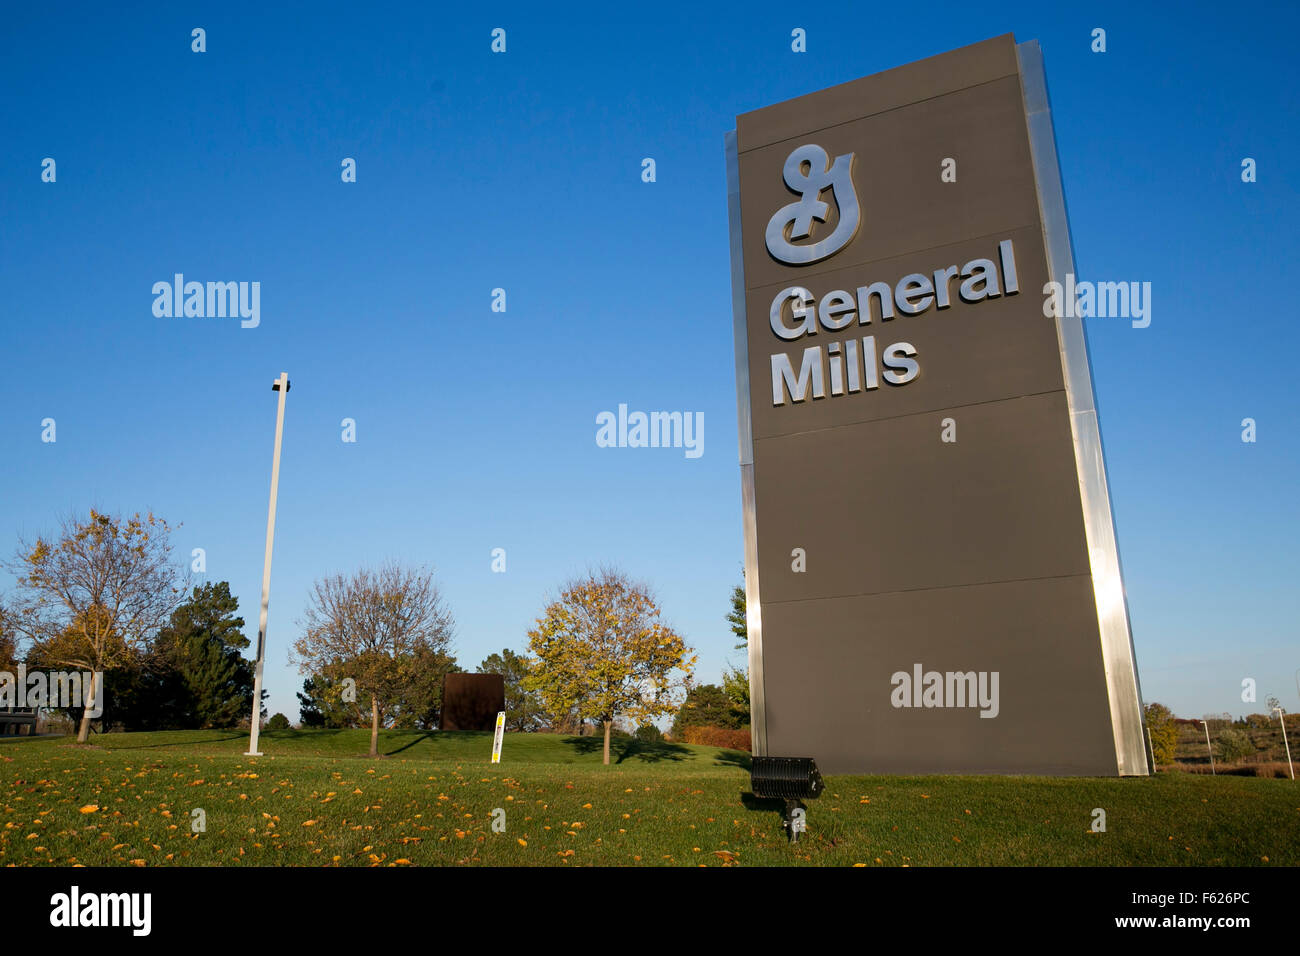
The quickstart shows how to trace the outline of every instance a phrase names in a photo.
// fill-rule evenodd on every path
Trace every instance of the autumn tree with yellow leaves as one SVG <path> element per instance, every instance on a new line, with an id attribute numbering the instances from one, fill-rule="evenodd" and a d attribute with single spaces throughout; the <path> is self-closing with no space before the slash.
<path id="1" fill-rule="evenodd" d="M 550 713 L 567 713 L 575 709 L 579 717 L 598 721 L 604 728 L 603 762 L 609 765 L 611 728 L 616 717 L 627 717 L 637 725 L 675 712 L 680 704 L 678 692 L 683 690 L 697 659 L 682 637 L 660 620 L 661 612 L 646 584 L 631 581 L 622 571 L 607 568 L 567 584 L 528 633 L 534 668 L 524 685 L 538 692 Z"/>
<path id="2" fill-rule="evenodd" d="M 16 668 L 17 658 L 17 652 L 16 639 L 12 626 L 9 622 L 9 613 L 4 603 L 0 602 L 0 671 L 11 672 Z"/>
<path id="3" fill-rule="evenodd" d="M 17 596 L 10 610 L 10 621 L 15 630 L 32 643 L 32 656 L 45 663 L 105 674 L 123 666 L 141 652 L 183 598 L 184 572 L 173 562 L 169 538 L 173 527 L 151 513 L 124 517 L 91 510 L 88 518 L 66 517 L 56 538 L 38 537 L 35 542 L 22 542 L 8 567 L 17 580 Z M 78 731 L 78 742 L 87 742 L 92 717 L 90 705 L 104 691 L 93 676 L 83 694 L 87 702 Z"/>

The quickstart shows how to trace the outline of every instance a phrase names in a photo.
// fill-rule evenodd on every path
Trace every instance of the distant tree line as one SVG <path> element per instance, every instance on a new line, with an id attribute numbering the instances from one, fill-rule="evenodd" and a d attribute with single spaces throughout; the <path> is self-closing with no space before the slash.
<path id="1" fill-rule="evenodd" d="M 58 708 L 78 723 L 78 740 L 86 741 L 97 708 L 100 726 L 136 730 L 230 727 L 249 716 L 252 706 L 252 667 L 240 653 L 249 643 L 227 582 L 187 588 L 188 579 L 171 555 L 171 525 L 151 513 L 112 515 L 92 508 L 87 515 L 65 517 L 57 534 L 20 541 L 14 557 L 5 566 L 16 577 L 16 590 L 0 608 L 0 667 L 11 672 L 20 660 L 29 670 L 103 673 L 103 687 L 97 679 L 84 681 L 83 702 L 94 701 L 99 707 Z"/>
<path id="2" fill-rule="evenodd" d="M 1154 702 L 1145 705 L 1145 716 L 1154 760 L 1157 766 L 1175 765 L 1180 726 L 1189 728 L 1196 738 L 1198 757 L 1204 733 L 1208 738 L 1214 759 L 1225 764 L 1233 764 L 1252 757 L 1267 758 L 1268 746 L 1256 738 L 1261 733 L 1279 727 L 1278 718 L 1270 709 L 1279 705 L 1277 698 L 1268 698 L 1269 714 L 1249 714 L 1234 720 L 1229 713 L 1208 714 L 1196 719 L 1175 717 L 1167 706 Z M 1284 714 L 1288 734 L 1300 732 L 1300 714 Z"/>
<path id="3" fill-rule="evenodd" d="M 244 657 L 251 645 L 236 599 L 225 581 L 194 586 L 183 566 L 172 558 L 171 524 L 149 512 L 124 516 L 93 510 L 64 519 L 57 534 L 21 541 L 8 567 L 16 579 L 15 592 L 0 602 L 0 669 L 74 670 L 102 674 L 104 686 L 86 688 L 103 712 L 85 706 L 68 711 L 83 742 L 93 727 L 136 731 L 246 727 L 252 707 L 254 662 Z M 676 715 L 676 724 L 739 730 L 748 724 L 748 682 L 743 670 L 728 671 L 722 686 L 692 684 L 695 654 L 666 620 L 648 585 L 608 566 L 566 583 L 529 630 L 526 654 L 505 647 L 480 662 L 479 672 L 501 674 L 505 687 L 506 727 L 512 732 L 585 733 L 590 727 L 604 732 L 607 763 L 612 735 L 636 729 L 643 740 L 659 737 L 655 721 Z M 436 729 L 440 723 L 444 677 L 462 670 L 451 648 L 456 624 L 430 569 L 390 563 L 319 577 L 310 594 L 290 656 L 304 678 L 299 698 L 302 727 L 369 728 L 373 756 L 380 728 Z M 736 589 L 729 621 L 734 633 L 744 636 L 743 589 Z M 267 728 L 287 729 L 289 718 L 275 713 Z"/>
<path id="4" fill-rule="evenodd" d="M 175 609 L 164 626 L 119 653 L 98 694 L 102 705 L 101 726 L 126 731 L 231 728 L 250 718 L 253 689 L 253 665 L 241 653 L 250 643 L 243 633 L 244 621 L 237 613 L 238 604 L 224 581 L 194 587 L 189 597 Z M 65 669 L 68 665 L 66 646 L 75 642 L 75 634 L 65 632 L 50 640 L 32 640 L 21 660 L 29 671 Z M 12 671 L 19 659 L 12 638 L 0 642 L 0 669 Z M 49 708 L 81 723 L 85 707 Z"/>
<path id="5" fill-rule="evenodd" d="M 729 667 L 724 672 L 721 684 L 690 684 L 684 699 L 675 714 L 670 733 L 673 739 L 685 742 L 748 749 L 750 745 L 750 688 L 747 668 Z M 725 620 L 731 633 L 737 640 L 732 649 L 745 650 L 748 646 L 747 608 L 744 586 L 736 585 L 729 595 L 729 607 Z"/>

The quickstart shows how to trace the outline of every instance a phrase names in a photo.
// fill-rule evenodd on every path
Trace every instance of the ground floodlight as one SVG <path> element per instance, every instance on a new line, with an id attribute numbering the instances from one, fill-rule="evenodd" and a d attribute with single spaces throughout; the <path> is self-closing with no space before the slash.
<path id="1" fill-rule="evenodd" d="M 767 799 L 782 799 L 785 803 L 783 823 L 791 842 L 796 842 L 805 828 L 804 815 L 804 800 L 817 798 L 824 789 L 824 782 L 813 758 L 753 756 L 751 766 L 751 789 L 755 796 Z"/>

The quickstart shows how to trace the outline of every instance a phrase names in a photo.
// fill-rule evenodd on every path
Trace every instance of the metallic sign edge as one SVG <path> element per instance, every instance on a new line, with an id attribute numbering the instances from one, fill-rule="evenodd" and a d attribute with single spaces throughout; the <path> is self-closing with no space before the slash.
<path id="1" fill-rule="evenodd" d="M 748 663 L 749 668 L 752 754 L 760 756 L 767 754 L 766 719 L 763 672 L 761 614 L 759 583 L 752 426 L 748 361 L 747 324 L 741 216 L 737 131 L 733 130 L 725 133 L 725 150 L 727 170 L 734 336 L 738 411 L 738 432 L 744 537 L 744 569 L 746 604 Z"/>
<path id="2" fill-rule="evenodd" d="M 1119 776 L 1149 776 L 1152 764 L 1144 733 L 1144 716 L 1134 647 L 1111 506 L 1085 331 L 1081 317 L 1073 315 L 1056 317 L 1066 395 L 1073 436 L 1085 530 L 1092 569 L 1103 664 L 1106 680 Z M 1053 281 L 1064 283 L 1066 274 L 1074 273 L 1074 261 L 1041 50 L 1037 39 L 1016 45 L 1049 275 Z"/>

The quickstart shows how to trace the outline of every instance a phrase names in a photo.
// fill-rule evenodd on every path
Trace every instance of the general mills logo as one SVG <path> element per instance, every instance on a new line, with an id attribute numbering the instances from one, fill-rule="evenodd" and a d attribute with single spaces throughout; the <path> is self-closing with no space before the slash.
<path id="1" fill-rule="evenodd" d="M 805 144 L 795 149 L 784 162 L 783 175 L 786 186 L 802 198 L 783 207 L 769 221 L 765 234 L 767 250 L 776 260 L 793 265 L 806 265 L 828 258 L 846 246 L 856 234 L 860 220 L 859 206 L 852 177 L 853 153 L 837 156 L 832 164 L 824 149 L 814 144 Z M 796 244 L 791 241 L 810 238 L 814 219 L 823 223 L 828 220 L 829 204 L 820 199 L 821 192 L 832 190 L 838 209 L 838 223 L 828 236 L 810 244 Z"/>

